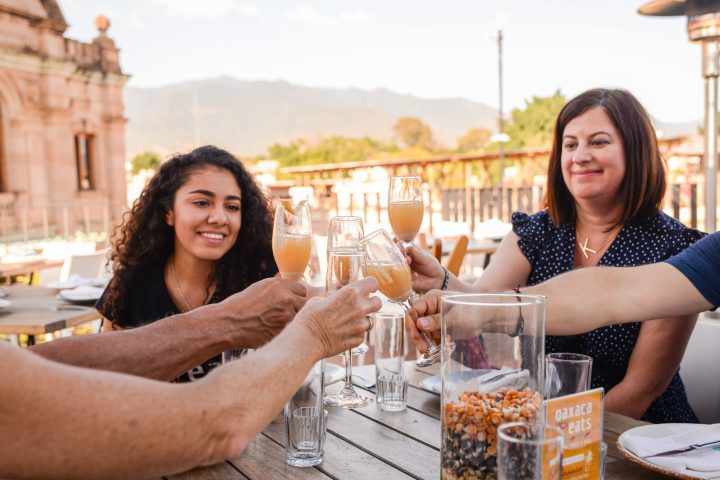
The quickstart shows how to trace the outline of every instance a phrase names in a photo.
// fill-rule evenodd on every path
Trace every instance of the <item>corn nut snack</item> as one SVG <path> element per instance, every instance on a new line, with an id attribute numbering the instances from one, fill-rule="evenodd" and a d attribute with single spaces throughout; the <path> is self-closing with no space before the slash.
<path id="1" fill-rule="evenodd" d="M 449 402 L 445 405 L 442 421 L 442 445 L 441 478 L 446 480 L 467 479 L 484 479 L 492 480 L 496 478 L 497 468 L 496 454 L 497 450 L 496 432 L 499 425 L 506 422 L 534 420 L 540 411 L 542 398 L 540 393 L 527 387 L 521 390 L 502 388 L 495 392 L 465 392 L 460 395 L 457 402 Z"/>

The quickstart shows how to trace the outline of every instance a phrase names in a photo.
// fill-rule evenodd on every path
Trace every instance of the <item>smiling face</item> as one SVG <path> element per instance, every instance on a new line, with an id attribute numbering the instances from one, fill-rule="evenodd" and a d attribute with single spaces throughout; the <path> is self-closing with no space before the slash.
<path id="1" fill-rule="evenodd" d="M 590 109 L 568 122 L 563 132 L 562 144 L 561 165 L 564 182 L 575 200 L 580 202 L 585 201 L 614 205 L 622 201 L 618 193 L 625 174 L 626 162 L 622 138 L 610 119 L 601 107 Z"/>
<path id="2" fill-rule="evenodd" d="M 221 258 L 235 243 L 241 227 L 241 191 L 233 175 L 227 170 L 211 167 L 205 167 L 191 173 L 188 179 L 176 192 L 172 209 L 166 216 L 167 223 L 175 229 L 175 256 L 188 255 L 198 260 L 215 261 Z"/>

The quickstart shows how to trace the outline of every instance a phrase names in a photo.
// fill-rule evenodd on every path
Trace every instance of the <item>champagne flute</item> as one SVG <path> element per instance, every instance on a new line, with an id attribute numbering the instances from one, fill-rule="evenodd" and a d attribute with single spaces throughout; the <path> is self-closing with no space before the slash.
<path id="1" fill-rule="evenodd" d="M 352 249 L 357 250 L 357 244 L 364 236 L 362 218 L 355 216 L 337 216 L 330 219 L 328 232 L 327 243 L 328 265 L 331 252 L 339 249 Z M 364 354 L 369 350 L 367 343 L 363 342 L 358 346 L 351 350 L 353 355 Z M 349 265 L 342 265 L 342 272 L 350 272 Z M 341 257 L 341 261 L 348 261 L 349 257 Z"/>
<path id="2" fill-rule="evenodd" d="M 272 242 L 273 254 L 279 270 L 283 278 L 298 281 L 302 278 L 309 261 L 311 252 L 311 232 L 309 208 L 306 201 L 293 206 L 287 209 L 281 204 L 277 206 L 275 214 Z"/>
<path id="3" fill-rule="evenodd" d="M 390 179 L 388 202 L 388 216 L 393 232 L 406 249 L 411 246 L 414 239 L 421 227 L 424 213 L 421 178 L 417 176 L 395 176 Z"/>
<path id="4" fill-rule="evenodd" d="M 364 254 L 355 247 L 339 247 L 329 252 L 328 265 L 326 277 L 326 294 L 329 294 L 363 277 Z M 365 406 L 373 402 L 373 398 L 357 392 L 352 383 L 352 353 L 350 349 L 344 354 L 346 375 L 343 389 L 336 393 L 325 395 L 324 400 L 327 405 L 351 409 Z"/>
<path id="5" fill-rule="evenodd" d="M 407 312 L 411 307 L 411 301 L 419 297 L 412 289 L 410 270 L 400 249 L 396 246 L 387 232 L 381 229 L 374 232 L 365 237 L 358 245 L 365 254 L 366 274 L 372 276 L 377 280 L 380 292 L 386 296 L 391 302 L 401 305 Z M 420 330 L 420 334 L 429 347 L 427 352 L 419 357 L 415 363 L 420 367 L 424 367 L 437 363 L 440 359 L 440 349 L 434 341 L 424 332 Z"/>

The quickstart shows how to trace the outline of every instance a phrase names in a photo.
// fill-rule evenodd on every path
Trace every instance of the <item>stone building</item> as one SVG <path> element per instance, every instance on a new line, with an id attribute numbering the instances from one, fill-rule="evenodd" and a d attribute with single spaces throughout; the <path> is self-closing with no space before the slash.
<path id="1" fill-rule="evenodd" d="M 63 36 L 68 26 L 56 0 L 0 0 L 0 207 L 0 228 L 7 241 L 9 230 L 44 228 L 45 233 L 71 233 L 97 223 L 113 226 L 126 209 L 125 154 L 125 119 L 122 98 L 123 86 L 129 77 L 122 72 L 119 61 L 119 51 L 114 42 L 106 33 L 110 22 L 102 16 L 97 18 L 98 36 L 90 43 L 83 43 Z"/>

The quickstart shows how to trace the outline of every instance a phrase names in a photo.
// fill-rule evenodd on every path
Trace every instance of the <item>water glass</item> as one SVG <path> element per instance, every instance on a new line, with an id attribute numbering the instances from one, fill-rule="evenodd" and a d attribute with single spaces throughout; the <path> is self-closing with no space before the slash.
<path id="1" fill-rule="evenodd" d="M 407 382 L 404 373 L 404 313 L 384 311 L 372 314 L 374 321 L 373 333 L 374 337 L 377 396 L 377 402 L 383 410 L 394 411 L 404 410 L 406 406 Z"/>
<path id="2" fill-rule="evenodd" d="M 545 390 L 545 394 L 547 399 L 568 395 L 585 391 L 590 389 L 591 385 L 592 363 L 592 357 L 586 355 L 573 353 L 551 353 L 546 355 Z"/>
<path id="3" fill-rule="evenodd" d="M 285 447 L 287 465 L 299 467 L 310 467 L 322 463 L 326 431 L 326 412 L 323 405 L 325 360 L 316 363 L 305 379 L 302 385 L 284 407 L 284 413 L 286 440 Z"/>
<path id="4" fill-rule="evenodd" d="M 503 480 L 559 480 L 562 476 L 562 457 L 564 441 L 563 431 L 558 427 L 545 424 L 538 420 L 533 422 L 514 422 L 502 424 L 498 429 L 498 479 Z"/>
<path id="5" fill-rule="evenodd" d="M 602 440 L 600 443 L 600 452 L 599 477 L 598 475 L 599 480 L 604 480 L 605 474 L 605 465 L 607 457 L 608 444 Z"/>
<path id="6" fill-rule="evenodd" d="M 406 408 L 407 402 L 408 379 L 402 374 L 391 374 L 387 373 L 379 376 L 377 380 L 377 402 L 381 409 L 388 411 L 401 411 Z"/>

